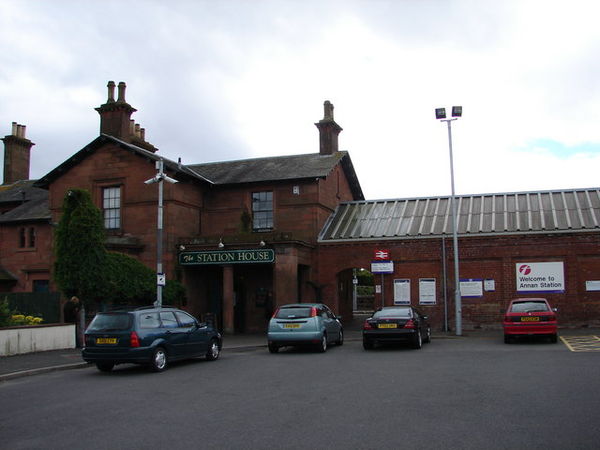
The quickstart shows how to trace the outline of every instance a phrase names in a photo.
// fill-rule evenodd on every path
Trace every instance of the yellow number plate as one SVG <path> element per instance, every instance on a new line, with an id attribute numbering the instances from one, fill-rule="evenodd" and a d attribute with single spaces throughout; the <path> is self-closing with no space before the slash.
<path id="1" fill-rule="evenodd" d="M 389 324 L 380 324 L 379 323 L 378 328 L 397 328 L 397 324 L 393 323 Z"/>
<path id="2" fill-rule="evenodd" d="M 284 324 L 284 328 L 300 328 L 300 324 Z"/>
<path id="3" fill-rule="evenodd" d="M 96 340 L 96 344 L 117 344 L 117 338 L 97 338 Z"/>
<path id="4" fill-rule="evenodd" d="M 536 316 L 529 316 L 525 317 L 521 317 L 521 321 L 524 322 L 536 322 L 540 320 L 540 318 Z"/>

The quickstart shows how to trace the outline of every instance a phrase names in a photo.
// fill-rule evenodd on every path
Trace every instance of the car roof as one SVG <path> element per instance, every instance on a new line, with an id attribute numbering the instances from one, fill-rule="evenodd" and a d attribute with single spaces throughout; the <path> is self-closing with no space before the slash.
<path id="1" fill-rule="evenodd" d="M 511 300 L 511 303 L 520 302 L 536 301 L 540 301 L 547 302 L 547 299 L 543 298 L 516 298 Z"/>
<path id="2" fill-rule="evenodd" d="M 326 306 L 325 304 L 321 303 L 293 303 L 289 304 L 281 305 L 280 308 L 297 307 L 317 307 Z"/>

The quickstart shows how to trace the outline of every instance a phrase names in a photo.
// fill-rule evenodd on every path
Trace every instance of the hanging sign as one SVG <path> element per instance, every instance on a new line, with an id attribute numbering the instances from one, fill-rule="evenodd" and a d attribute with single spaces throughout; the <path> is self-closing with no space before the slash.
<path id="1" fill-rule="evenodd" d="M 374 252 L 374 260 L 386 260 L 386 261 L 391 259 L 390 252 L 389 250 L 385 249 L 376 249 Z"/>
<path id="2" fill-rule="evenodd" d="M 375 274 L 381 274 L 394 273 L 394 266 L 393 261 L 373 261 L 371 264 L 371 272 Z"/>

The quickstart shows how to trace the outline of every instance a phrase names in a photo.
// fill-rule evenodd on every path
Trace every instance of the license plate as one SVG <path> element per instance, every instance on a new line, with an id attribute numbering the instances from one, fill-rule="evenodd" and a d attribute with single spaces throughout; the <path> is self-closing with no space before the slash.
<path id="1" fill-rule="evenodd" d="M 393 323 L 389 323 L 391 324 L 380 324 L 379 323 L 378 328 L 397 328 L 397 324 Z"/>
<path id="2" fill-rule="evenodd" d="M 300 328 L 300 324 L 284 324 L 283 327 L 286 328 Z"/>
<path id="3" fill-rule="evenodd" d="M 96 340 L 96 344 L 117 344 L 117 338 L 97 338 Z"/>
<path id="4" fill-rule="evenodd" d="M 537 322 L 541 319 L 539 317 L 535 316 L 528 316 L 526 317 L 521 317 L 521 322 Z"/>

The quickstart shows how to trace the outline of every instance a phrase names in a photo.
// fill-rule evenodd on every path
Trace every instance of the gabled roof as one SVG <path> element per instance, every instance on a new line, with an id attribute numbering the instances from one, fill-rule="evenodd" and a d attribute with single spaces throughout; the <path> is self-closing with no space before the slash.
<path id="1" fill-rule="evenodd" d="M 287 181 L 316 178 L 324 178 L 334 169 L 337 164 L 341 164 L 350 184 L 354 198 L 363 199 L 364 197 L 349 155 L 345 150 L 329 155 L 322 155 L 318 153 L 286 156 L 269 157 L 201 164 L 188 165 L 189 169 L 218 185 L 252 183 L 272 181 Z"/>
<path id="2" fill-rule="evenodd" d="M 181 165 L 160 155 L 137 146 L 126 142 L 109 135 L 101 134 L 101 135 L 47 174 L 38 180 L 35 185 L 39 187 L 46 187 L 64 173 L 105 144 L 112 143 L 121 147 L 126 150 L 152 161 L 163 160 L 165 169 L 171 170 L 177 175 L 182 175 L 190 177 L 202 182 L 213 184 L 213 183 L 197 173 L 188 169 L 185 165 Z"/>
<path id="3" fill-rule="evenodd" d="M 7 185 L 0 186 L 0 210 L 9 209 L 4 213 L 0 215 L 0 223 L 27 221 L 37 221 L 41 220 L 46 221 L 51 219 L 48 203 L 48 191 L 34 186 L 35 180 L 23 180 Z"/>
<path id="4" fill-rule="evenodd" d="M 600 188 L 468 195 L 456 196 L 458 218 L 457 235 L 470 236 L 574 232 L 600 231 Z M 453 235 L 452 221 L 451 198 L 447 196 L 349 202 L 341 203 L 326 223 L 319 237 L 319 242 L 424 238 L 432 238 Z"/>

